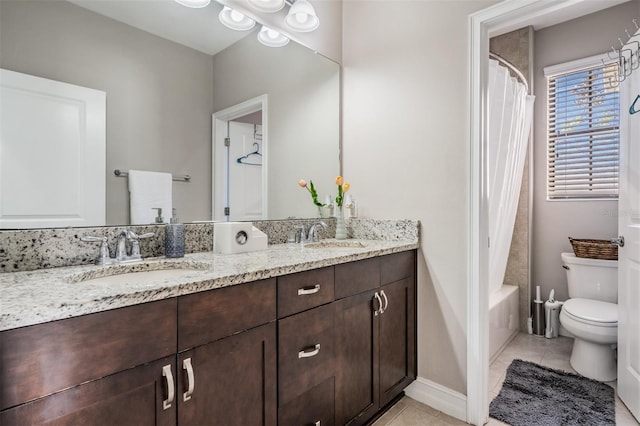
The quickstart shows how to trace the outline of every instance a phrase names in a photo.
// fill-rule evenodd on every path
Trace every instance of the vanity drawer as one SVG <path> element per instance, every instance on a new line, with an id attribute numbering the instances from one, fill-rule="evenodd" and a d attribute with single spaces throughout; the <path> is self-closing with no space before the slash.
<path id="1" fill-rule="evenodd" d="M 279 355 L 279 404 L 283 405 L 330 377 L 334 376 L 334 369 L 335 363 L 334 304 L 329 304 L 278 321 L 279 333 L 278 351 Z"/>
<path id="2" fill-rule="evenodd" d="M 292 274 L 278 277 L 278 317 L 281 318 L 334 301 L 334 267 L 326 267 L 324 268 Z"/>
<path id="3" fill-rule="evenodd" d="M 236 333 L 276 320 L 276 278 L 262 280 L 178 297 L 178 351 L 182 351 L 229 336 Z"/>
<path id="4" fill-rule="evenodd" d="M 377 288 L 380 286 L 380 258 L 375 258 L 367 259 L 349 263 L 336 265 L 335 268 L 335 290 L 336 300 Z"/>
<path id="5" fill-rule="evenodd" d="M 334 394 L 334 377 L 331 377 L 286 404 L 279 409 L 279 426 L 291 426 L 310 425 L 329 426 L 335 424 L 334 415 L 335 411 Z"/>
<path id="6" fill-rule="evenodd" d="M 415 275 L 415 251 L 413 250 L 387 255 L 380 258 L 381 265 L 380 269 L 381 283 L 382 285 L 398 281 L 411 276 Z"/>
<path id="7" fill-rule="evenodd" d="M 164 300 L 6 331 L 0 333 L 0 358 L 2 375 L 0 399 L 0 410 L 17 405 L 54 392 L 105 376 L 176 353 L 176 298 Z"/>

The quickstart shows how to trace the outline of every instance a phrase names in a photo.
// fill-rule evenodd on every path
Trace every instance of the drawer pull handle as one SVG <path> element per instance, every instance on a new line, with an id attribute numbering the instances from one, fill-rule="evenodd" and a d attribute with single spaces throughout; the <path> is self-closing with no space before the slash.
<path id="1" fill-rule="evenodd" d="M 374 312 L 374 316 L 377 316 L 383 312 L 382 308 L 383 304 L 382 300 L 378 292 L 376 292 L 374 296 L 375 298 L 378 302 L 378 307 Z"/>
<path id="2" fill-rule="evenodd" d="M 304 295 L 308 295 L 318 293 L 320 289 L 320 284 L 316 284 L 316 285 L 312 287 L 308 287 L 300 288 L 298 290 L 298 294 L 299 296 Z"/>
<path id="3" fill-rule="evenodd" d="M 381 307 L 380 312 L 381 314 L 385 312 L 387 310 L 388 306 L 388 299 L 384 291 L 385 290 L 381 290 L 381 294 L 384 298 L 384 302 L 385 302 L 383 307 Z"/>
<path id="4" fill-rule="evenodd" d="M 171 370 L 171 365 L 165 365 L 162 369 L 162 374 L 166 381 L 167 387 L 167 399 L 163 401 L 163 410 L 170 408 L 174 400 L 175 395 L 174 382 Z"/>
<path id="5" fill-rule="evenodd" d="M 192 366 L 191 362 L 191 358 L 187 358 L 183 360 L 183 369 L 187 371 L 187 378 L 188 382 L 187 387 L 187 391 L 183 393 L 183 401 L 187 401 L 191 399 L 191 396 L 194 390 L 194 375 Z"/>
<path id="6" fill-rule="evenodd" d="M 320 344 L 315 344 L 317 345 L 301 350 L 298 354 L 298 358 L 306 358 L 316 356 L 320 351 Z"/>

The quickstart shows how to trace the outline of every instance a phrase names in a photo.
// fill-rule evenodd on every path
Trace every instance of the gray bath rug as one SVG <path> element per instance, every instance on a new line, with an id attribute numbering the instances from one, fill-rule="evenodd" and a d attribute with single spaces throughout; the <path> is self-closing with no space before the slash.
<path id="1" fill-rule="evenodd" d="M 615 425 L 615 396 L 613 388 L 605 384 L 573 374 L 544 367 L 531 362 L 515 359 L 508 368 L 505 381 L 499 394 L 490 404 L 490 416 L 513 426 L 598 425 Z"/>

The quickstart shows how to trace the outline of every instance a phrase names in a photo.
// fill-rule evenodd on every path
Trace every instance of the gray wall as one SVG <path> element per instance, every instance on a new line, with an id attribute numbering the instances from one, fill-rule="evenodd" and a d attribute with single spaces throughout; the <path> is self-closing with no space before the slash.
<path id="1" fill-rule="evenodd" d="M 547 297 L 550 290 L 555 287 L 556 297 L 561 300 L 568 298 L 568 292 L 565 272 L 561 267 L 560 252 L 573 252 L 567 237 L 582 238 L 607 239 L 617 235 L 617 201 L 546 201 L 546 102 L 546 83 L 543 71 L 544 67 L 603 53 L 611 49 L 619 37 L 626 40 L 624 28 L 633 28 L 632 19 L 639 16 L 639 1 L 635 0 L 606 10 L 540 30 L 535 33 L 535 93 L 536 97 L 534 127 L 534 190 L 532 288 L 540 284 L 543 296 Z"/>
<path id="2" fill-rule="evenodd" d="M 216 91 L 213 110 L 218 111 L 263 94 L 268 94 L 268 139 L 267 143 L 268 177 L 268 218 L 303 217 L 317 217 L 317 209 L 313 204 L 308 193 L 296 184 L 300 179 L 313 180 L 319 194 L 319 201 L 324 202 L 326 193 L 336 196 L 335 178 L 339 173 L 340 104 L 339 65 L 295 43 L 290 43 L 284 48 L 273 49 L 261 45 L 255 37 L 247 37 L 215 55 L 213 72 Z"/>
<path id="3" fill-rule="evenodd" d="M 175 182 L 173 188 L 174 206 L 183 220 L 209 219 L 211 207 L 211 116 L 213 110 L 213 58 L 207 55 L 136 29 L 63 1 L 1 0 L 0 5 L 0 67 L 19 72 L 105 91 L 107 96 L 107 224 L 129 224 L 127 179 L 113 176 L 113 169 L 139 169 L 191 174 L 191 183 Z"/>

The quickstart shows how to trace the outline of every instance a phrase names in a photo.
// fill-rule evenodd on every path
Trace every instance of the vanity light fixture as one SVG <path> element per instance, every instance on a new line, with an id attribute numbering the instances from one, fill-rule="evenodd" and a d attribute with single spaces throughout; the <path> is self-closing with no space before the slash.
<path id="1" fill-rule="evenodd" d="M 282 9 L 285 4 L 285 0 L 248 0 L 248 2 L 252 7 L 261 12 L 272 13 L 276 12 Z"/>
<path id="2" fill-rule="evenodd" d="M 218 16 L 221 23 L 227 27 L 234 30 L 245 31 L 252 29 L 255 25 L 255 21 L 241 13 L 234 10 L 227 6 L 224 6 Z"/>
<path id="3" fill-rule="evenodd" d="M 203 8 L 209 5 L 211 1 L 212 0 L 174 0 L 178 3 L 184 6 L 192 8 Z"/>
<path id="4" fill-rule="evenodd" d="M 300 32 L 309 32 L 318 28 L 319 24 L 319 20 L 313 7 L 308 0 L 296 0 L 291 7 L 285 19 L 286 26 L 292 30 Z"/>
<path id="5" fill-rule="evenodd" d="M 283 47 L 289 43 L 289 38 L 274 30 L 270 28 L 263 25 L 258 35 L 259 42 L 266 46 L 271 47 Z"/>

